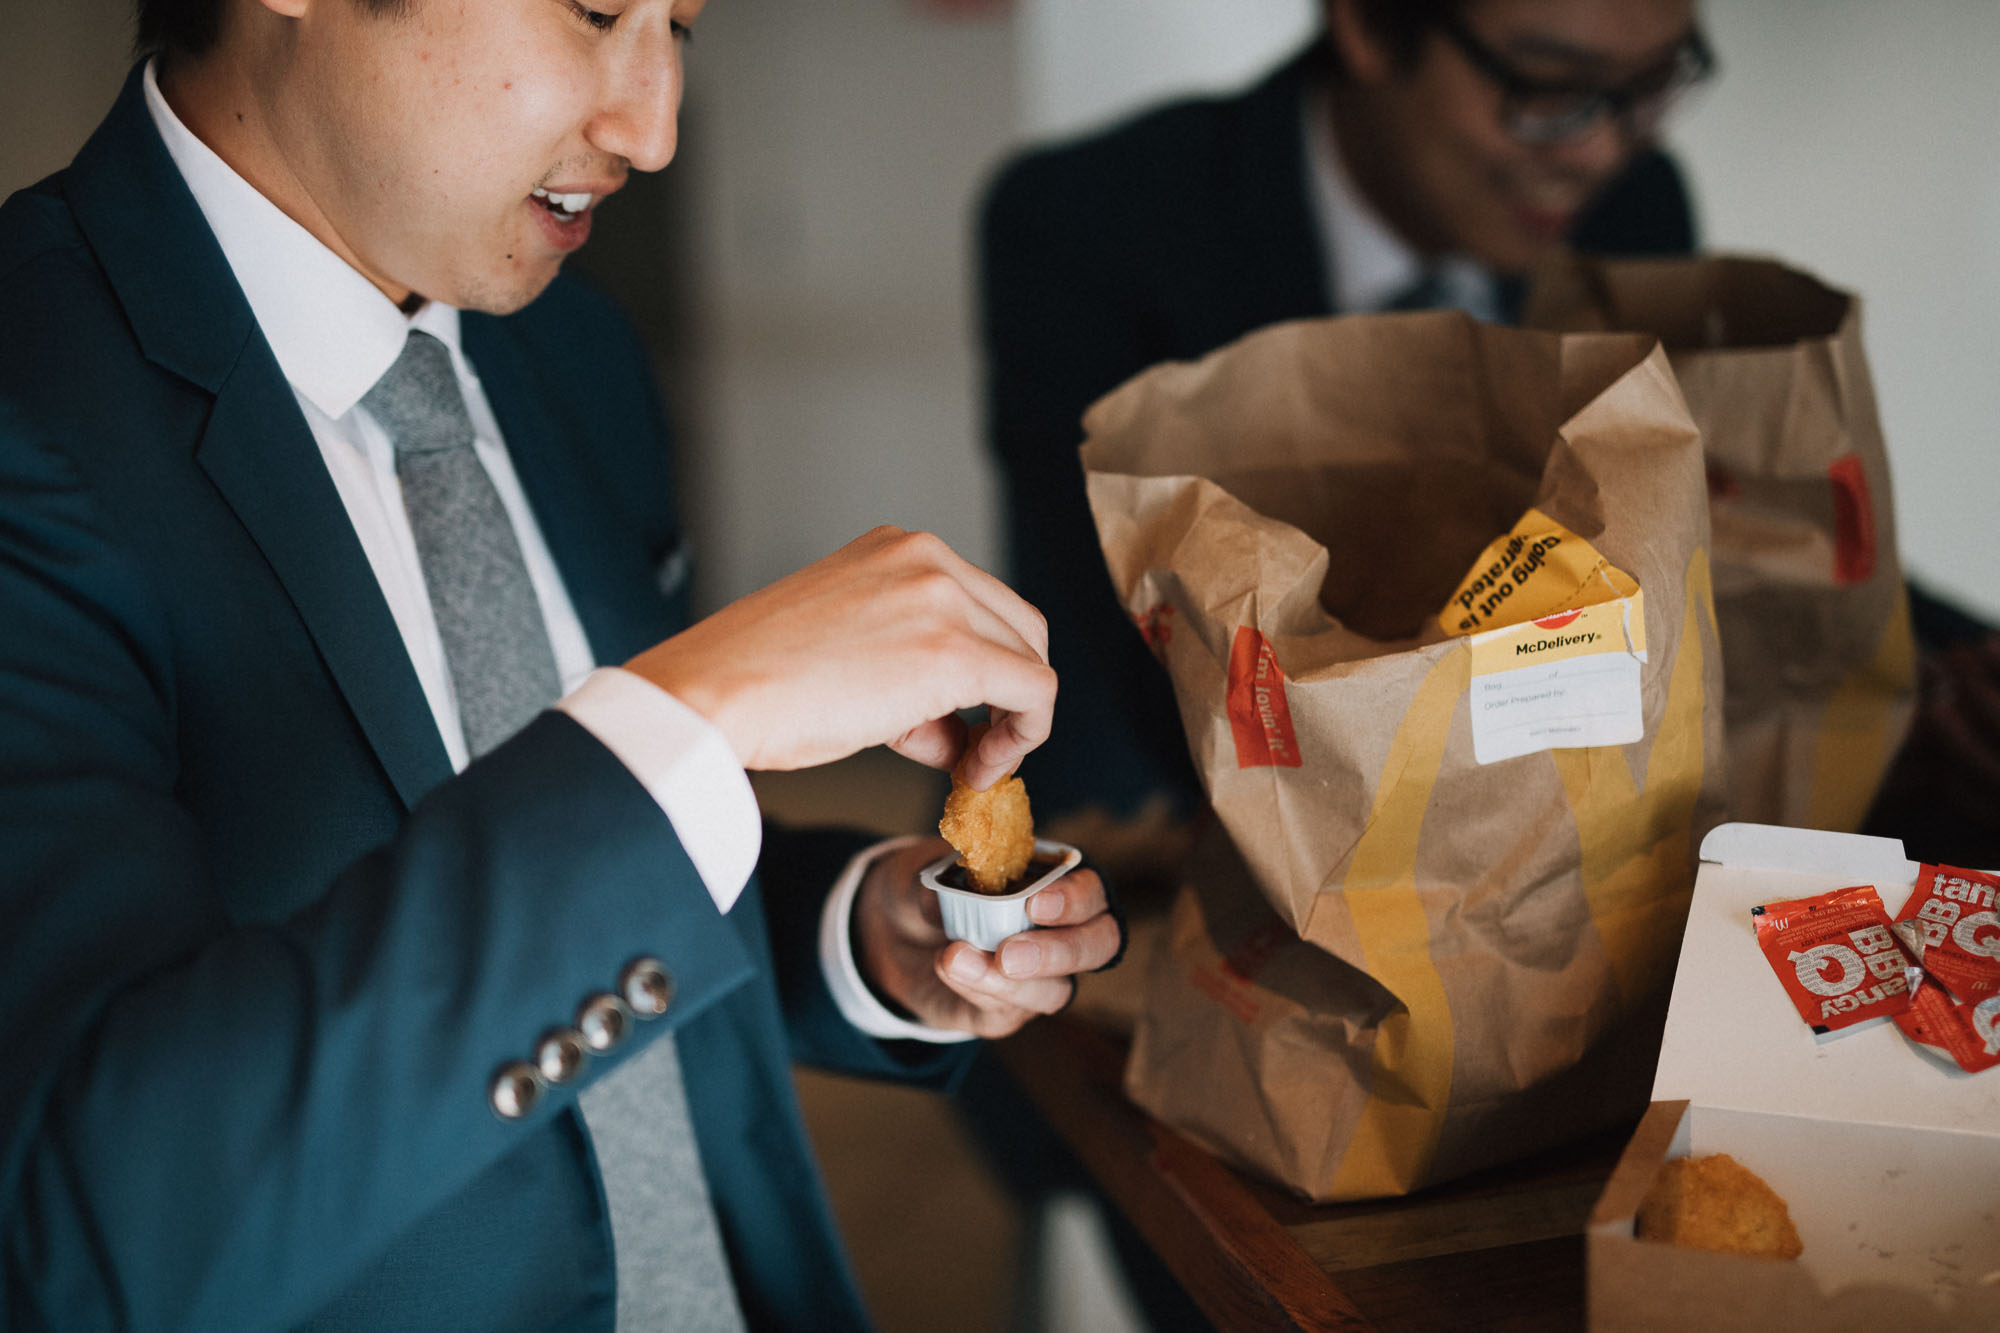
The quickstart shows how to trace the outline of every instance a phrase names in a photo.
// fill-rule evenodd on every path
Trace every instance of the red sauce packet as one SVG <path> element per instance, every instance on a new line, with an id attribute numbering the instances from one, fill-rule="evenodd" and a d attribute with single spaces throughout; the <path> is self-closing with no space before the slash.
<path id="1" fill-rule="evenodd" d="M 1967 1072 L 1977 1072 L 2000 1065 L 2000 996 L 1990 997 L 1976 1004 L 1955 1001 L 1939 985 L 1925 984 L 1918 987 L 1911 1009 L 1894 1017 L 1897 1024 L 1910 1040 L 1941 1050 Z"/>
<path id="2" fill-rule="evenodd" d="M 1819 1034 L 1841 1029 L 1875 1017 L 1892 1016 L 1909 1010 L 1920 974 L 1891 931 L 1889 920 L 1874 886 L 1856 886 L 1801 899 L 1773 903 L 1752 909 L 1753 923 L 1762 949 L 1803 1019 Z"/>
<path id="3" fill-rule="evenodd" d="M 1973 1005 L 2000 994 L 2000 882 L 2000 877 L 1978 871 L 1925 864 L 1911 896 L 1896 921 L 1896 934 L 1930 979 L 1943 984 L 1960 1000 Z"/>

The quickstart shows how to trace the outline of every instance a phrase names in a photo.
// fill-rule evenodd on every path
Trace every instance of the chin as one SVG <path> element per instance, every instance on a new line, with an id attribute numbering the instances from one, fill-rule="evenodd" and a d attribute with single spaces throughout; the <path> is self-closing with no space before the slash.
<path id="1" fill-rule="evenodd" d="M 465 281 L 456 286 L 456 295 L 446 299 L 459 308 L 494 315 L 508 315 L 523 309 L 541 295 L 554 280 L 560 266 L 552 266 L 546 272 L 534 275 L 514 273 L 490 278 Z"/>
<path id="2" fill-rule="evenodd" d="M 1495 242 L 1489 238 L 1484 244 L 1464 244 L 1462 252 L 1493 273 L 1504 276 L 1516 276 L 1524 273 L 1552 247 L 1532 247 L 1517 243 Z"/>
<path id="3" fill-rule="evenodd" d="M 1490 268 L 1497 274 L 1516 277 L 1524 275 L 1540 261 L 1562 249 L 1562 242 L 1550 243 L 1540 243 L 1511 248 L 1494 256 L 1487 261 Z"/>
<path id="4" fill-rule="evenodd" d="M 1521 274 L 1564 245 L 1565 237 L 1539 234 L 1504 222 L 1484 230 L 1477 243 L 1468 245 L 1467 250 L 1483 264 L 1497 273 L 1509 275 Z"/>

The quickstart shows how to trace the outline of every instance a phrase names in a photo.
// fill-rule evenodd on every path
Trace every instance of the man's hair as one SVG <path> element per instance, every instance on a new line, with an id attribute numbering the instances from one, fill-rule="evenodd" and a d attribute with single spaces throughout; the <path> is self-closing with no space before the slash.
<path id="1" fill-rule="evenodd" d="M 137 20 L 135 47 L 140 56 L 167 54 L 186 57 L 200 56 L 212 48 L 219 36 L 227 0 L 136 0 Z M 399 13 L 407 8 L 408 0 L 356 0 L 380 15 Z"/>
<path id="2" fill-rule="evenodd" d="M 1380 39 L 1399 68 L 1408 69 L 1414 64 L 1429 32 L 1443 24 L 1448 17 L 1463 8 L 1465 0 L 1354 0 L 1360 19 Z"/>

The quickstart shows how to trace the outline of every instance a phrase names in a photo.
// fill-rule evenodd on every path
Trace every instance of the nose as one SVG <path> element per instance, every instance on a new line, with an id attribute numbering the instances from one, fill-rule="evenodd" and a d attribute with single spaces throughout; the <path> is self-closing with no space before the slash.
<path id="1" fill-rule="evenodd" d="M 669 164 L 677 147 L 677 120 L 683 85 L 682 48 L 662 7 L 636 7 L 626 15 L 635 21 L 620 25 L 617 48 L 606 71 L 600 103 L 585 132 L 593 147 L 626 160 L 637 171 L 656 171 Z"/>
<path id="2" fill-rule="evenodd" d="M 1581 133 L 1552 146 L 1547 150 L 1559 165 L 1568 171 L 1595 179 L 1604 179 L 1619 170 L 1638 147 L 1640 139 L 1632 133 L 1623 115 L 1607 114 L 1600 117 Z"/>

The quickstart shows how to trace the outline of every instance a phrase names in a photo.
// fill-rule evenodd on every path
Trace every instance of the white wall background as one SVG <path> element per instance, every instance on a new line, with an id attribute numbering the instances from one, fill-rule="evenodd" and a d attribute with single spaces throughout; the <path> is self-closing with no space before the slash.
<path id="1" fill-rule="evenodd" d="M 1992 619 L 2000 613 L 2000 329 L 2000 5 L 1990 0 L 1929 0 L 1891 5 L 1861 0 L 1710 0 L 1705 13 L 1723 73 L 1672 136 L 1692 175 L 1709 248 L 1769 253 L 1862 295 L 1864 342 L 1874 373 L 1894 473 L 1899 537 L 1907 570 Z"/>
<path id="2" fill-rule="evenodd" d="M 1026 137 L 1057 137 L 1090 128 L 1144 105 L 1196 90 L 1226 90 L 1251 81 L 1305 41 L 1318 27 L 1318 0 L 1020 0 L 1020 129 Z"/>
<path id="3" fill-rule="evenodd" d="M 1012 16 L 952 19 L 913 0 L 720 0 L 705 11 L 691 55 L 689 132 L 677 165 L 699 221 L 691 252 L 700 295 L 685 409 L 703 449 L 686 465 L 690 523 L 700 556 L 699 599 L 709 607 L 780 577 L 880 521 L 937 531 L 977 565 L 999 569 L 995 481 L 980 440 L 971 225 L 980 183 L 1003 156 L 1024 141 L 1072 132 L 1192 87 L 1222 88 L 1246 81 L 1305 38 L 1314 23 L 1314 0 L 1236 0 L 1222 18 L 1213 0 L 1019 0 Z"/>
<path id="4" fill-rule="evenodd" d="M 972 201 L 980 180 L 1013 138 L 1015 59 L 1011 25 L 991 19 L 940 17 L 909 0 L 719 0 L 704 12 L 690 56 L 688 131 L 679 163 L 698 228 L 689 249 L 699 301 L 690 335 L 697 455 L 686 462 L 689 522 L 699 556 L 697 595 L 708 606 L 764 585 L 882 522 L 937 531 L 978 565 L 997 567 L 993 483 L 977 443 L 976 373 L 970 311 Z"/>
<path id="5" fill-rule="evenodd" d="M 129 65 L 133 5 L 125 0 L 0 0 L 0 197 L 37 180 L 66 164 L 114 99 Z"/>

